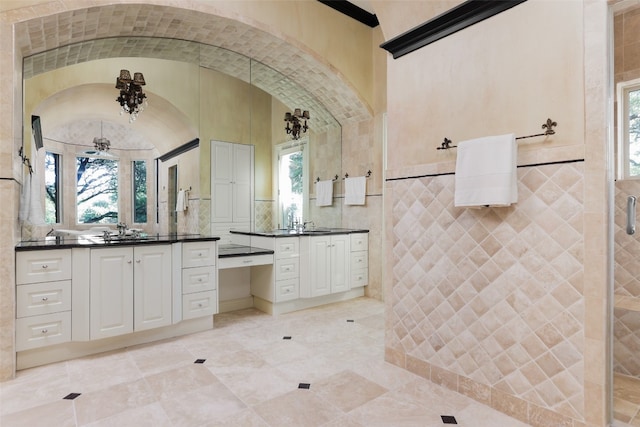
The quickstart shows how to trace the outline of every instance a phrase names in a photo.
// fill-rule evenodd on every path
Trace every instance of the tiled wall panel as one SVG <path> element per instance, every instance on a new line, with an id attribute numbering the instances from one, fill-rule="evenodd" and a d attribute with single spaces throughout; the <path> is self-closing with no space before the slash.
<path id="1" fill-rule="evenodd" d="M 526 407 L 550 410 L 580 421 L 584 415 L 584 391 L 583 387 L 585 306 L 582 287 L 583 277 L 584 172 L 582 162 L 575 162 L 518 168 L 519 201 L 511 207 L 472 209 L 454 208 L 454 175 L 444 175 L 394 180 L 388 183 L 392 200 L 392 273 L 390 327 L 386 344 L 395 357 L 403 353 L 406 359 L 425 362 L 442 378 L 451 377 L 488 387 L 492 394 L 513 396 Z"/>

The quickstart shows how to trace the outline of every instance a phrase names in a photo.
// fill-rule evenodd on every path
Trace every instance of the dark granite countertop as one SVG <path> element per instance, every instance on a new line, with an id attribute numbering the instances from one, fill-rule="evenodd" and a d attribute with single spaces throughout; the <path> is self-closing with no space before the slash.
<path id="1" fill-rule="evenodd" d="M 223 244 L 218 246 L 218 257 L 221 258 L 237 257 L 244 256 L 257 255 L 274 254 L 273 250 L 249 246 L 240 245 L 234 244 Z"/>
<path id="2" fill-rule="evenodd" d="M 274 237 L 285 237 L 306 236 L 321 235 L 344 234 L 364 233 L 368 233 L 370 230 L 362 229 L 332 228 L 319 227 L 314 229 L 299 231 L 283 229 L 250 232 L 233 230 L 231 233 L 236 234 L 253 236 Z"/>
<path id="3" fill-rule="evenodd" d="M 16 245 L 15 250 L 20 251 L 51 249 L 64 249 L 82 247 L 96 247 L 127 246 L 151 244 L 156 244 L 160 243 L 165 244 L 180 242 L 205 241 L 218 241 L 220 238 L 216 236 L 207 236 L 196 234 L 169 234 L 167 235 L 151 235 L 139 238 L 129 238 L 119 239 L 115 236 L 111 241 L 106 241 L 100 236 L 73 236 L 69 237 L 55 236 L 32 240 L 22 241 Z"/>

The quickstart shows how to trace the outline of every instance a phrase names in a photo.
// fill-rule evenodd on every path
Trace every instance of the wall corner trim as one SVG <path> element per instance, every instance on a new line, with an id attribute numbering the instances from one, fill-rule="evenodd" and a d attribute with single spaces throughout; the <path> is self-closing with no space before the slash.
<path id="1" fill-rule="evenodd" d="M 395 59 L 450 35 L 456 32 L 482 21 L 522 3 L 527 0 L 467 0 L 459 5 L 416 27 L 381 44 L 380 47 L 391 53 Z"/>

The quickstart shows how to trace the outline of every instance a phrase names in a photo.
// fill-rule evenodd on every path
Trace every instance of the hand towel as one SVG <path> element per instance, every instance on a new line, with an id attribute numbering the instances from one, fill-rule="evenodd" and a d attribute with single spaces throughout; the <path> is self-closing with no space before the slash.
<path id="1" fill-rule="evenodd" d="M 487 137 L 464 141 L 458 143 L 455 176 L 455 197 L 454 206 L 459 207 L 508 206 L 517 201 L 517 145 L 514 134 Z"/>
<path id="2" fill-rule="evenodd" d="M 184 190 L 180 189 L 177 195 L 176 206 L 176 212 L 182 212 L 187 210 L 188 208 L 188 192 Z"/>
<path id="3" fill-rule="evenodd" d="M 34 160 L 32 173 L 26 172 L 23 180 L 19 203 L 19 221 L 33 225 L 42 225 L 46 224 L 43 204 L 42 187 L 39 172 L 37 157 L 37 151 L 34 150 Z"/>
<path id="4" fill-rule="evenodd" d="M 360 176 L 362 177 L 345 178 L 345 205 L 365 205 L 366 185 L 366 176 Z"/>
<path id="5" fill-rule="evenodd" d="M 333 180 L 326 180 L 324 181 L 316 181 L 316 206 L 328 206 L 332 205 L 333 197 Z"/>

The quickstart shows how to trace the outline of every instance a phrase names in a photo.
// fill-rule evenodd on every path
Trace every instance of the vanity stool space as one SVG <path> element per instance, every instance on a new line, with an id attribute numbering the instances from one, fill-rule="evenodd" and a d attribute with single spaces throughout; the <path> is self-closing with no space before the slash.
<path id="1" fill-rule="evenodd" d="M 218 312 L 217 238 L 194 235 L 172 235 L 104 241 L 102 237 L 90 236 L 69 238 L 55 237 L 37 241 L 25 241 L 16 246 L 16 354 L 17 368 L 22 369 L 205 330 L 213 328 L 213 315 Z"/>

